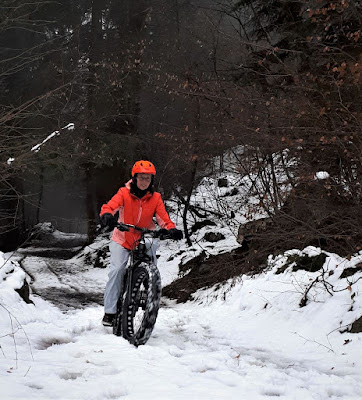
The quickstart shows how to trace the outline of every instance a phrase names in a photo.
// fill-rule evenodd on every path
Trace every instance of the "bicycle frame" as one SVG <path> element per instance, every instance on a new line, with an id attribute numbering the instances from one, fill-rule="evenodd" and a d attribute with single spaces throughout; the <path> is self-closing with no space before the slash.
<path id="1" fill-rule="evenodd" d="M 128 291 L 129 293 L 131 289 L 132 276 L 133 270 L 139 266 L 142 262 L 149 263 L 154 261 L 151 256 L 148 255 L 145 241 L 145 237 L 148 233 L 153 239 L 159 237 L 163 239 L 170 238 L 166 230 L 162 229 L 158 230 L 150 230 L 146 228 L 141 228 L 131 224 L 117 223 L 115 228 L 120 228 L 124 231 L 126 227 L 128 232 L 131 228 L 132 229 L 139 231 L 141 235 L 139 239 L 135 242 L 138 242 L 133 250 L 131 250 L 131 253 L 129 265 L 126 270 L 126 272 L 123 283 L 123 289 L 122 294 L 124 295 Z"/>

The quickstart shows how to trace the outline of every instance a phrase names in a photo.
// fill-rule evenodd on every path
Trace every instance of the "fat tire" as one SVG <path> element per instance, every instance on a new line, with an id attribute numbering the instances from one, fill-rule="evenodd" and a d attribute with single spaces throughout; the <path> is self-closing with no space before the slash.
<path id="1" fill-rule="evenodd" d="M 122 311 L 120 317 L 121 327 L 118 327 L 118 331 L 121 331 L 122 336 L 132 344 L 136 346 L 142 345 L 146 343 L 150 337 L 155 325 L 160 303 L 161 295 L 161 279 L 159 271 L 155 265 L 151 263 L 142 263 L 134 269 L 132 278 L 131 289 L 126 292 L 123 299 Z M 146 288 L 146 296 L 143 317 L 137 330 L 135 332 L 134 319 L 135 315 L 139 307 L 139 298 L 142 285 Z"/>
<path id="2" fill-rule="evenodd" d="M 113 334 L 117 336 L 121 336 L 122 334 L 122 327 L 123 307 L 123 303 L 126 295 L 129 270 L 127 269 L 124 275 L 123 280 L 123 284 L 122 293 L 121 293 L 117 302 L 117 308 L 115 317 L 113 321 Z"/>
<path id="3" fill-rule="evenodd" d="M 122 297 L 126 296 L 123 294 L 118 301 L 116 315 L 113 322 L 113 334 L 117 336 L 121 336 L 122 334 L 122 317 L 123 311 L 122 306 L 123 302 Z"/>

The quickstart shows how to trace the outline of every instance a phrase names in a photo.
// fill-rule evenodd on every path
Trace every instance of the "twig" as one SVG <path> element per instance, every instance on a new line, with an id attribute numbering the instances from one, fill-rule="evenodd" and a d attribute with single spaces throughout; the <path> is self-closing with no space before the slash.
<path id="1" fill-rule="evenodd" d="M 12 334 L 14 345 L 15 358 L 16 370 L 18 367 L 18 357 L 17 346 L 15 336 L 16 331 L 14 331 L 13 322 L 11 315 L 10 314 L 10 319 L 12 331 L 13 334 Z"/>
<path id="2" fill-rule="evenodd" d="M 198 217 L 202 218 L 206 218 L 207 216 L 207 214 L 203 215 L 197 210 L 199 210 L 209 214 L 211 214 L 221 218 L 225 216 L 221 214 L 212 210 L 206 209 L 202 207 L 193 205 L 189 205 L 189 210 L 195 213 Z M 174 192 L 179 199 L 182 203 L 184 205 L 186 205 L 187 202 L 186 201 L 180 193 L 175 189 L 174 188 Z"/>
<path id="3" fill-rule="evenodd" d="M 305 292 L 304 295 L 299 304 L 300 307 L 302 307 L 306 306 L 308 298 L 307 297 L 308 293 L 311 289 L 319 280 L 320 276 L 318 276 L 309 286 Z"/>
<path id="4" fill-rule="evenodd" d="M 4 357 L 5 359 L 6 357 L 6 356 L 1 345 L 0 344 L 0 348 L 2 353 Z"/>
<path id="5" fill-rule="evenodd" d="M 32 360 L 34 360 L 34 358 L 30 341 L 28 336 L 22 325 L 16 317 L 16 316 L 11 313 L 4 305 L 0 303 L 0 307 L 1 307 L 6 310 L 6 312 L 9 314 L 10 322 L 11 320 L 12 332 L 8 335 L 12 335 L 13 335 L 15 348 L 16 358 L 16 364 L 18 359 L 17 356 L 17 348 L 15 338 L 15 333 L 19 330 L 21 329 L 23 332 L 27 341 L 29 346 L 29 350 L 31 355 Z M 18 326 L 16 330 L 14 330 L 13 323 L 13 319 L 17 322 Z M 7 335 L 5 335 L 5 336 L 9 336 Z"/>
<path id="6" fill-rule="evenodd" d="M 330 262 L 330 258 L 327 263 L 327 269 L 325 270 L 323 265 L 322 270 L 323 271 L 321 275 L 322 281 L 323 284 L 327 292 L 332 296 L 333 296 L 333 293 L 331 293 L 327 286 L 328 284 L 331 288 L 333 292 L 333 288 L 334 288 L 332 284 L 326 281 L 324 277 L 327 272 L 328 266 Z"/>
<path id="7" fill-rule="evenodd" d="M 333 351 L 332 347 L 329 347 L 325 345 L 314 340 L 311 340 L 306 338 L 302 336 L 296 332 L 292 332 L 296 335 L 303 339 L 307 342 L 309 342 L 317 344 L 320 346 L 324 347 L 330 351 L 334 353 L 334 349 Z M 330 343 L 328 339 L 329 345 Z"/>

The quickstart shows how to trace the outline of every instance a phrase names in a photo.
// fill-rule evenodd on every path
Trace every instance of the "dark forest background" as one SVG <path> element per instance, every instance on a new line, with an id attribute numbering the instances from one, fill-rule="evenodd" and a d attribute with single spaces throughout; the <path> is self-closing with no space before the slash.
<path id="1" fill-rule="evenodd" d="M 260 206 L 273 220 L 273 242 L 268 242 L 268 251 L 279 244 L 316 243 L 346 253 L 360 250 L 362 235 L 361 184 L 362 152 L 361 122 L 362 106 L 361 87 L 362 53 L 361 39 L 362 1 L 230 0 L 78 0 L 37 1 L 1 0 L 0 12 L 0 247 L 7 251 L 22 243 L 31 227 L 40 221 L 52 221 L 60 230 L 88 233 L 89 241 L 94 238 L 99 209 L 129 177 L 132 164 L 137 159 L 147 158 L 154 162 L 158 171 L 156 185 L 166 198 L 176 191 L 181 202 L 186 204 L 199 178 L 210 169 L 212 157 L 222 155 L 225 150 L 237 145 L 245 146 L 238 170 L 242 175 L 259 176 L 264 184 L 255 189 L 260 199 Z M 292 189 L 287 200 L 276 178 L 275 156 L 280 160 Z M 61 133 L 43 145 L 39 152 L 30 151 L 56 129 Z M 328 171 L 329 179 L 315 180 L 316 171 Z M 75 130 L 61 130 L 70 123 L 75 123 Z M 224 169 L 221 156 L 219 170 Z"/>

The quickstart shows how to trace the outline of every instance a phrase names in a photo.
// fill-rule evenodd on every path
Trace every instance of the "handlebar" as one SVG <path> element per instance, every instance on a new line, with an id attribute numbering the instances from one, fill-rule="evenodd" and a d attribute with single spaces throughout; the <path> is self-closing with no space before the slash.
<path id="1" fill-rule="evenodd" d="M 133 229 L 140 232 L 143 237 L 145 234 L 149 234 L 154 238 L 158 238 L 162 240 L 168 239 L 172 239 L 171 235 L 170 235 L 168 230 L 166 229 L 151 230 L 147 228 L 143 228 L 130 224 L 122 223 L 118 223 L 114 226 L 121 231 L 129 231 Z"/>

